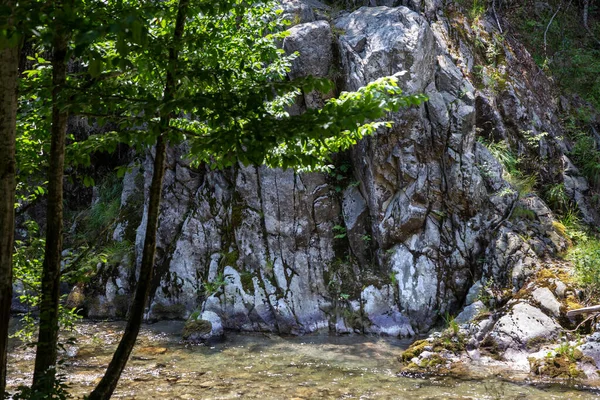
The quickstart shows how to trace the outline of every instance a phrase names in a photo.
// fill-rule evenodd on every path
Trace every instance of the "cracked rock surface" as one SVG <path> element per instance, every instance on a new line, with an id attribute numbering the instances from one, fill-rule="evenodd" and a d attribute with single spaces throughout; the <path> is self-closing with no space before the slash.
<path id="1" fill-rule="evenodd" d="M 563 158 L 553 102 L 548 100 L 547 78 L 533 70 L 531 58 L 519 45 L 505 43 L 501 49 L 506 58 L 506 88 L 475 87 L 472 72 L 476 48 L 466 39 L 472 28 L 444 17 L 437 1 L 427 1 L 422 6 L 368 7 L 336 14 L 318 1 L 284 1 L 284 10 L 297 22 L 282 45 L 289 52 L 298 51 L 290 77 L 311 75 L 336 78 L 337 91 L 354 90 L 378 78 L 402 72 L 399 85 L 408 93 L 426 93 L 429 102 L 388 116 L 395 124 L 358 143 L 350 152 L 336 156 L 336 170 L 330 175 L 241 166 L 218 172 L 203 166 L 194 170 L 180 158 L 185 148 L 173 148 L 169 153 L 157 246 L 156 273 L 148 313 L 148 319 L 187 318 L 196 310 L 211 316 L 213 324 L 228 329 L 300 334 L 322 330 L 409 336 L 428 331 L 445 313 L 459 313 L 474 282 L 479 282 L 468 303 L 476 303 L 486 278 L 518 292 L 535 272 L 544 256 L 562 250 L 567 242 L 554 231 L 551 212 L 536 195 L 520 196 L 503 177 L 503 167 L 476 138 L 477 134 L 512 141 L 523 131 L 548 132 L 538 150 L 547 156 L 541 175 L 551 175 Z M 143 244 L 145 218 L 123 222 L 115 232 L 115 238 L 135 243 L 134 255 L 117 266 L 105 267 L 87 290 L 89 316 L 118 318 L 127 308 Z M 518 303 L 490 329 L 500 346 L 518 346 L 543 334 L 555 336 L 559 325 L 532 304 Z M 152 173 L 152 154 L 125 176 L 122 207 L 137 207 L 140 212 L 147 206 L 143 193 L 148 189 Z M 304 93 L 291 113 L 322 105 L 327 98 L 336 94 Z M 555 315 L 556 305 L 546 292 L 536 294 L 537 304 Z M 569 188 L 584 202 L 586 186 L 578 183 L 573 170 Z M 513 217 L 516 207 L 530 211 L 531 222 Z M 494 26 L 484 23 L 483 31 L 493 32 Z"/>

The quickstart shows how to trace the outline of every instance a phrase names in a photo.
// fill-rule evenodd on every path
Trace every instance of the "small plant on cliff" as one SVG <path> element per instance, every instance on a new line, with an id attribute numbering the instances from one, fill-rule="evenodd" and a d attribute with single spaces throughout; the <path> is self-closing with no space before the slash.
<path id="1" fill-rule="evenodd" d="M 537 184 L 537 176 L 534 174 L 526 174 L 519 168 L 523 160 L 515 155 L 510 148 L 507 142 L 487 142 L 484 138 L 479 138 L 480 142 L 485 145 L 490 152 L 502 165 L 504 169 L 503 178 L 513 186 L 518 191 L 520 198 L 534 191 L 534 189 Z"/>
<path id="2" fill-rule="evenodd" d="M 548 205 L 553 211 L 558 212 L 567 212 L 571 207 L 571 202 L 569 198 L 566 193 L 564 183 L 558 183 L 547 186 L 544 192 L 544 199 Z"/>
<path id="3" fill-rule="evenodd" d="M 212 281 L 208 281 L 208 280 L 203 283 L 204 293 L 206 297 L 210 297 L 220 291 L 227 283 L 227 278 L 229 277 L 224 277 L 223 274 L 218 274 Z"/>
<path id="4" fill-rule="evenodd" d="M 395 271 L 394 273 L 393 271 L 389 273 L 389 276 L 390 282 L 394 287 L 398 284 L 398 280 Z"/>
<path id="5" fill-rule="evenodd" d="M 444 320 L 449 330 L 449 332 L 451 332 L 454 337 L 458 337 L 460 328 L 458 323 L 456 321 L 455 317 L 450 315 L 447 311 L 444 316 Z"/>
<path id="6" fill-rule="evenodd" d="M 333 228 L 334 234 L 335 232 L 334 239 L 342 239 L 346 237 L 347 235 L 347 231 L 346 227 L 339 225 L 335 225 Z"/>

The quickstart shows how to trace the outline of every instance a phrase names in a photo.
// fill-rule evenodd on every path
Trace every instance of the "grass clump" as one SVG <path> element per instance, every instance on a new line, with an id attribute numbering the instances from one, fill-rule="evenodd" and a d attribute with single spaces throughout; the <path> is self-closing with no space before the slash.
<path id="1" fill-rule="evenodd" d="M 502 165 L 504 169 L 503 178 L 505 180 L 519 193 L 519 197 L 521 198 L 533 192 L 537 184 L 538 177 L 534 174 L 528 174 L 523 171 L 522 164 L 527 161 L 515 155 L 510 148 L 507 142 L 488 142 L 481 138 L 480 137 L 480 142 L 485 145 L 490 152 Z"/>

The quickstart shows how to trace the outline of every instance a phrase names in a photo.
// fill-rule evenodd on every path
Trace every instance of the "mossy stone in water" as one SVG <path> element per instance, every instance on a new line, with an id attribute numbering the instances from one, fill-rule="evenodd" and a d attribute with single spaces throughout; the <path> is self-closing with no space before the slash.
<path id="1" fill-rule="evenodd" d="M 188 320 L 185 325 L 183 329 L 182 336 L 184 340 L 195 341 L 203 341 L 210 338 L 212 330 L 212 323 L 209 321 L 200 319 L 198 320 Z"/>

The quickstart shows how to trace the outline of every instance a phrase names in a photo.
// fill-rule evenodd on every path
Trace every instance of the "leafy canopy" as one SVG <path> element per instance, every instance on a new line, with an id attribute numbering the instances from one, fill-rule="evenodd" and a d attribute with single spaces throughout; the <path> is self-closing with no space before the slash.
<path id="1" fill-rule="evenodd" d="M 191 159 L 221 168 L 240 162 L 244 164 L 265 164 L 272 167 L 315 169 L 327 164 L 331 153 L 346 149 L 380 127 L 390 125 L 386 122 L 370 122 L 404 106 L 419 104 L 426 99 L 423 95 L 403 96 L 395 77 L 382 78 L 353 93 L 343 93 L 336 99 L 329 100 L 322 109 L 309 111 L 301 115 L 291 116 L 285 110 L 302 91 L 319 90 L 325 92 L 331 90 L 331 82 L 311 77 L 289 81 L 287 77 L 291 62 L 298 54 L 286 55 L 278 45 L 286 35 L 280 9 L 274 2 L 260 3 L 237 0 L 228 2 L 208 3 L 201 1 L 191 1 L 183 37 L 177 50 L 179 55 L 176 72 L 177 89 L 173 100 L 163 102 L 163 91 L 169 64 L 169 49 L 173 35 L 177 2 L 118 2 L 118 13 L 123 17 L 110 28 L 87 33 L 85 37 L 102 38 L 80 54 L 80 61 L 84 67 L 83 79 L 73 84 L 67 106 L 72 113 L 88 116 L 93 124 L 112 127 L 112 132 L 93 136 L 83 142 L 73 144 L 69 153 L 72 161 L 88 166 L 90 152 L 100 150 L 112 151 L 120 141 L 138 148 L 153 145 L 159 135 L 166 135 L 171 144 L 188 142 Z M 169 115 L 171 120 L 168 127 L 161 126 L 160 118 Z M 123 21 L 127 21 L 127 27 L 123 31 Z"/>

